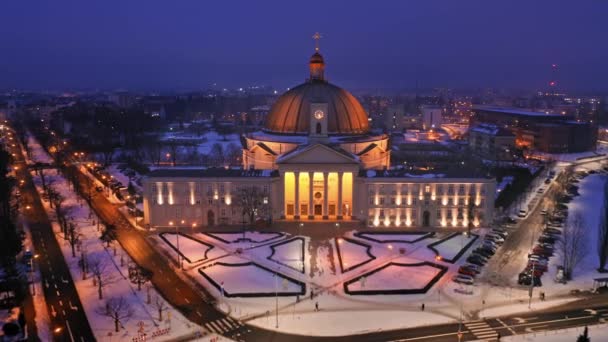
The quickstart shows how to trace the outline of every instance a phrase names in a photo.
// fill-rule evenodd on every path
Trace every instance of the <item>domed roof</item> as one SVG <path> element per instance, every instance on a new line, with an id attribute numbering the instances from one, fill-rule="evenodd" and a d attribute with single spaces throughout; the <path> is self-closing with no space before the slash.
<path id="1" fill-rule="evenodd" d="M 328 108 L 327 119 L 327 130 L 329 134 L 363 134 L 369 131 L 368 117 L 365 111 L 357 99 L 347 91 L 323 80 L 313 79 L 288 91 L 277 99 L 267 117 L 265 130 L 278 133 L 308 133 L 309 131 L 311 113 L 310 112 L 311 103 L 327 103 Z"/>

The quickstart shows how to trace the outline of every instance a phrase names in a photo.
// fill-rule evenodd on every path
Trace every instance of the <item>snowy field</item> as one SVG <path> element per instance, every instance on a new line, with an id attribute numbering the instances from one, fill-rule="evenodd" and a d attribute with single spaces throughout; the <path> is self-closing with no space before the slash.
<path id="1" fill-rule="evenodd" d="M 304 291 L 303 286 L 280 276 L 275 276 L 275 273 L 258 265 L 245 262 L 241 264 L 230 264 L 216 263 L 200 269 L 200 272 L 210 278 L 223 289 L 224 295 L 229 297 L 233 296 L 252 295 L 258 294 L 268 296 L 274 296 L 276 292 L 299 293 Z"/>
<path id="2" fill-rule="evenodd" d="M 271 246 L 273 252 L 269 259 L 303 273 L 305 272 L 304 264 L 305 250 L 305 240 L 301 238 L 297 238 L 277 244 Z"/>
<path id="3" fill-rule="evenodd" d="M 397 233 L 399 232 L 391 233 L 382 233 L 380 234 L 376 233 L 362 232 L 360 233 L 356 233 L 355 236 L 368 240 L 378 242 L 384 242 L 382 243 L 391 242 L 403 242 L 410 243 L 418 241 L 430 235 L 430 234 L 425 232 L 413 233 Z"/>
<path id="4" fill-rule="evenodd" d="M 341 267 L 344 273 L 356 268 L 374 259 L 373 255 L 368 254 L 368 252 L 371 248 L 362 244 L 356 243 L 352 240 L 341 238 L 337 238 L 337 247 L 340 253 L 340 257 Z"/>
<path id="5" fill-rule="evenodd" d="M 214 247 L 212 245 L 199 241 L 184 234 L 179 234 L 171 233 L 160 233 L 161 239 L 171 246 L 174 250 L 179 252 L 185 259 L 188 263 L 196 263 L 207 259 L 208 252 Z"/>
<path id="6" fill-rule="evenodd" d="M 522 335 L 518 335 L 501 338 L 501 341 L 516 342 L 575 342 L 579 336 L 583 333 L 584 327 L 577 327 L 568 329 L 545 331 Z M 596 342 L 602 342 L 608 340 L 608 324 L 602 324 L 600 325 L 594 325 L 588 326 L 588 335 L 591 341 Z"/>
<path id="7" fill-rule="evenodd" d="M 376 272 L 360 278 L 358 280 L 347 285 L 348 290 L 352 292 L 365 291 L 383 291 L 406 290 L 418 290 L 422 289 L 430 283 L 432 279 L 440 273 L 442 269 L 428 265 L 412 265 L 390 264 Z"/>
<path id="8" fill-rule="evenodd" d="M 429 249 L 431 247 L 438 252 L 438 255 L 443 259 L 450 262 L 454 262 L 458 256 L 463 250 L 465 251 L 473 245 L 477 239 L 476 235 L 467 236 L 464 234 L 457 233 L 452 235 L 445 240 L 433 245 L 429 245 Z"/>

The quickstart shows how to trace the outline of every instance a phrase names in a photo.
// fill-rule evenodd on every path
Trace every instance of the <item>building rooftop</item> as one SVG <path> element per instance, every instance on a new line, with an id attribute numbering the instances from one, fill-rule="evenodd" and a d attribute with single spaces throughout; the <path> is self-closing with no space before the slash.
<path id="1" fill-rule="evenodd" d="M 421 179 L 461 178 L 491 179 L 493 178 L 486 174 L 482 174 L 478 171 L 465 167 L 459 168 L 458 166 L 453 168 L 441 169 L 424 171 L 405 168 L 385 170 L 362 170 L 359 175 L 360 177 L 373 178 L 398 178 Z"/>
<path id="2" fill-rule="evenodd" d="M 475 111 L 484 111 L 501 113 L 505 114 L 522 116 L 535 117 L 542 117 L 563 118 L 565 115 L 555 114 L 548 114 L 544 112 L 538 112 L 530 111 L 518 108 L 501 107 L 493 106 L 480 105 L 476 105 L 471 108 Z"/>
<path id="3" fill-rule="evenodd" d="M 504 128 L 491 124 L 479 124 L 472 127 L 471 127 L 470 131 L 485 134 L 496 136 L 514 136 L 514 134 L 510 131 Z"/>

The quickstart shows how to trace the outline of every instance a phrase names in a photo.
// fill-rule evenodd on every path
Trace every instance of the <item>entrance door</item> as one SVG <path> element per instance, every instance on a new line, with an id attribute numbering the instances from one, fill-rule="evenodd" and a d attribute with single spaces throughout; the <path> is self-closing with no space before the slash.
<path id="1" fill-rule="evenodd" d="M 207 222 L 208 226 L 214 226 L 215 222 L 214 213 L 212 210 L 208 210 L 207 215 Z"/>
<path id="2" fill-rule="evenodd" d="M 428 211 L 424 211 L 423 216 L 423 225 L 424 227 L 428 227 L 430 224 L 430 212 Z"/>
<path id="3" fill-rule="evenodd" d="M 314 207 L 314 215 L 317 216 L 321 216 L 322 214 L 322 204 L 315 204 Z"/>

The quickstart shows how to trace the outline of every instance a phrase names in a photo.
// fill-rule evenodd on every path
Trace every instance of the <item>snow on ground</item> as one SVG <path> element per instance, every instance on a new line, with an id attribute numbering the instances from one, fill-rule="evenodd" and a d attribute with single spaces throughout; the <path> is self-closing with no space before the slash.
<path id="1" fill-rule="evenodd" d="M 587 238 L 585 247 L 586 253 L 581 261 L 574 270 L 573 279 L 567 284 L 559 284 L 554 282 L 557 271 L 557 265 L 561 265 L 561 257 L 559 254 L 559 248 L 556 248 L 556 255 L 550 259 L 549 270 L 543 277 L 543 289 L 552 293 L 566 293 L 573 289 L 589 290 L 593 288 L 593 278 L 606 277 L 595 270 L 599 267 L 597 252 L 597 246 L 599 219 L 603 203 L 602 198 L 603 198 L 604 184 L 606 180 L 606 176 L 602 174 L 591 174 L 582 179 L 578 184 L 579 190 L 579 196 L 576 196 L 568 205 L 568 220 L 571 221 L 577 213 L 581 214 L 585 221 L 585 226 L 589 231 L 585 235 Z"/>
<path id="2" fill-rule="evenodd" d="M 217 263 L 201 270 L 218 284 L 223 285 L 224 291 L 231 294 L 272 293 L 276 291 L 281 292 L 301 292 L 302 286 L 285 278 L 275 277 L 275 273 L 252 264 L 230 266 Z"/>
<path id="3" fill-rule="evenodd" d="M 340 253 L 343 272 L 345 273 L 371 260 L 373 258 L 367 254 L 368 247 L 364 245 L 358 244 L 342 238 L 338 238 L 338 248 Z"/>
<path id="4" fill-rule="evenodd" d="M 398 241 L 403 242 L 412 242 L 425 236 L 429 234 L 425 232 L 415 233 L 411 233 L 405 234 L 396 232 L 394 233 L 384 233 L 380 234 L 372 233 L 374 234 L 366 233 L 361 233 L 357 236 L 365 239 L 374 241 L 375 240 L 379 242 L 394 242 Z"/>
<path id="5" fill-rule="evenodd" d="M 160 238 L 174 248 L 174 251 L 179 251 L 179 253 L 185 257 L 187 262 L 192 263 L 196 263 L 208 259 L 208 252 L 214 247 L 211 245 L 207 245 L 190 237 L 187 235 L 180 235 L 173 233 L 162 233 Z"/>
<path id="6" fill-rule="evenodd" d="M 381 290 L 419 289 L 423 288 L 441 271 L 440 269 L 429 265 L 415 266 L 410 266 L 390 265 L 377 272 L 361 278 L 355 282 L 346 285 L 350 291 Z"/>
<path id="7" fill-rule="evenodd" d="M 275 251 L 270 258 L 275 261 L 286 266 L 294 269 L 300 271 L 304 272 L 304 258 L 303 251 L 305 251 L 305 239 L 294 239 L 290 241 L 285 243 L 279 243 L 270 247 Z"/>
<path id="8" fill-rule="evenodd" d="M 574 328 L 555 330 L 543 331 L 522 335 L 515 335 L 501 338 L 501 341 L 516 342 L 530 341 L 539 342 L 574 342 L 583 332 L 584 328 L 583 326 Z M 588 326 L 588 335 L 591 341 L 596 341 L 600 342 L 606 340 L 608 335 L 608 324 L 602 324 L 598 325 L 594 325 Z"/>
<path id="9" fill-rule="evenodd" d="M 471 240 L 475 238 L 474 236 L 465 236 L 465 234 L 456 234 L 450 238 L 441 242 L 441 243 L 434 245 L 433 248 L 438 251 L 439 254 L 443 259 L 452 260 L 471 242 Z"/>
<path id="10" fill-rule="evenodd" d="M 93 221 L 93 215 L 88 207 L 81 202 L 63 177 L 57 175 L 55 171 L 45 170 L 46 177 L 54 179 L 53 185 L 65 199 L 63 206 L 69 210 L 69 215 L 79 228 L 81 245 L 77 257 L 73 257 L 70 245 L 64 240 L 59 226 L 54 219 L 54 213 L 45 200 L 44 204 L 56 234 L 56 239 L 60 245 L 87 316 L 97 340 L 102 341 L 108 341 L 117 336 L 123 339 L 129 339 L 138 336 L 138 322 L 144 322 L 144 329 L 150 335 L 159 329 L 170 328 L 170 333 L 161 338 L 174 338 L 192 333 L 201 329 L 187 320 L 175 308 L 170 308 L 171 320 L 167 320 L 169 316 L 165 311 L 164 321 L 159 321 L 154 307 L 147 303 L 147 291 L 146 287 L 140 292 L 128 279 L 128 265 L 132 262 L 117 243 L 109 250 L 99 238 L 99 233 Z M 123 297 L 129 302 L 133 310 L 133 314 L 130 319 L 121 322 L 123 327 L 119 333 L 114 333 L 114 324 L 111 319 L 100 314 L 106 302 L 98 299 L 98 288 L 94 285 L 90 274 L 83 281 L 81 269 L 78 262 L 81 252 L 85 251 L 90 264 L 94 260 L 98 260 L 104 269 L 104 276 L 108 285 L 103 288 L 104 299 Z M 37 175 L 34 179 L 39 192 L 43 192 Z M 152 299 L 158 295 L 152 287 L 149 291 Z"/>
<path id="11" fill-rule="evenodd" d="M 285 314 L 279 316 L 279 330 L 275 326 L 275 316 L 271 315 L 260 317 L 248 322 L 248 323 L 268 329 L 273 330 L 288 331 L 295 334 L 314 336 L 338 336 L 411 327 L 433 324 L 446 323 L 452 321 L 440 315 L 429 312 L 384 309 L 369 309 L 337 311 L 326 310 L 321 302 L 319 312 L 299 312 L 296 304 L 296 310 L 290 314 L 287 309 Z"/>
<path id="12" fill-rule="evenodd" d="M 53 164 L 53 159 L 45 152 L 41 146 L 31 134 L 28 134 L 28 141 L 27 143 L 29 147 L 31 154 L 31 161 L 36 162 Z"/>

